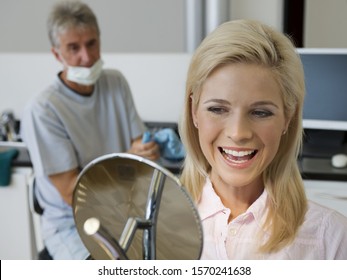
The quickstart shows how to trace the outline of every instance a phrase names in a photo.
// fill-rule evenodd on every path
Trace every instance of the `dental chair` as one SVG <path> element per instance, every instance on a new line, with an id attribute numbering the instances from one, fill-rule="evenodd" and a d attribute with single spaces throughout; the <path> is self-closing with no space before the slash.
<path id="1" fill-rule="evenodd" d="M 44 244 L 41 236 L 40 227 L 40 216 L 43 214 L 44 210 L 39 203 L 36 196 L 35 191 L 36 187 L 35 180 L 34 178 L 31 183 L 29 185 L 29 205 L 32 216 L 32 222 L 34 230 L 35 240 L 35 245 L 38 252 L 37 259 L 40 260 L 53 260 Z"/>

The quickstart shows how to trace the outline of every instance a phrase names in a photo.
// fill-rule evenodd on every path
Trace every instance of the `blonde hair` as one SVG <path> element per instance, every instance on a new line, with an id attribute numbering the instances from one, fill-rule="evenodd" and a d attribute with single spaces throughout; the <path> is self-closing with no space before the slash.
<path id="1" fill-rule="evenodd" d="M 219 26 L 215 31 L 208 35 L 197 49 L 193 56 L 189 67 L 186 84 L 185 107 L 181 117 L 179 129 L 182 140 L 186 148 L 187 154 L 181 176 L 181 180 L 196 201 L 200 199 L 203 186 L 210 170 L 210 166 L 201 149 L 199 143 L 198 133 L 193 123 L 191 108 L 193 102 L 198 105 L 202 86 L 213 70 L 222 65 L 233 63 L 243 63 L 260 65 L 271 70 L 280 87 L 283 99 L 286 119 L 290 120 L 287 132 L 282 138 L 278 151 L 273 161 L 263 173 L 263 181 L 269 197 L 268 205 L 269 209 L 264 229 L 270 231 L 271 235 L 265 244 L 261 244 L 259 249 L 263 252 L 271 252 L 278 251 L 292 241 L 304 219 L 307 208 L 307 202 L 300 173 L 297 164 L 297 159 L 301 148 L 303 131 L 302 124 L 302 109 L 305 92 L 304 75 L 301 61 L 291 40 L 283 34 L 259 22 L 251 20 L 238 20 L 225 23 Z"/>

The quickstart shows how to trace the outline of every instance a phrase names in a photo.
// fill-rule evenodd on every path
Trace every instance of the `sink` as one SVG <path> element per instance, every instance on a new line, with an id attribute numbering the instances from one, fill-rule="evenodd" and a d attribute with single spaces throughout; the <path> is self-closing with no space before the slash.
<path id="1" fill-rule="evenodd" d="M 25 143 L 21 142 L 1 141 L 0 142 L 0 152 L 2 152 L 6 151 L 10 149 L 17 149 L 19 153 L 17 157 L 13 160 L 12 165 L 13 166 L 18 166 L 16 167 L 25 166 L 32 166 L 32 165 L 27 147 L 26 147 Z"/>

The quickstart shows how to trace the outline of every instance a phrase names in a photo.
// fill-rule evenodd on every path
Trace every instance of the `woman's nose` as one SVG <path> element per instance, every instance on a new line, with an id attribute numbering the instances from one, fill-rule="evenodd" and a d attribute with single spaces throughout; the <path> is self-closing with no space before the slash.
<path id="1" fill-rule="evenodd" d="M 247 117 L 239 115 L 234 115 L 227 124 L 226 131 L 227 137 L 229 137 L 235 143 L 242 143 L 249 140 L 253 137 L 253 133 L 252 126 L 249 119 Z"/>

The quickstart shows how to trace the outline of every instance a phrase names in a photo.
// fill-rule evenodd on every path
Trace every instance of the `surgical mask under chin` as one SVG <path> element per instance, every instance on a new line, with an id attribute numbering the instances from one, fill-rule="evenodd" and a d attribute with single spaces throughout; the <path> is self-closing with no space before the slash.
<path id="1" fill-rule="evenodd" d="M 89 86 L 95 84 L 98 79 L 100 76 L 102 70 L 103 62 L 100 58 L 92 67 L 84 67 L 68 66 L 67 69 L 67 80 L 83 85 Z"/>

